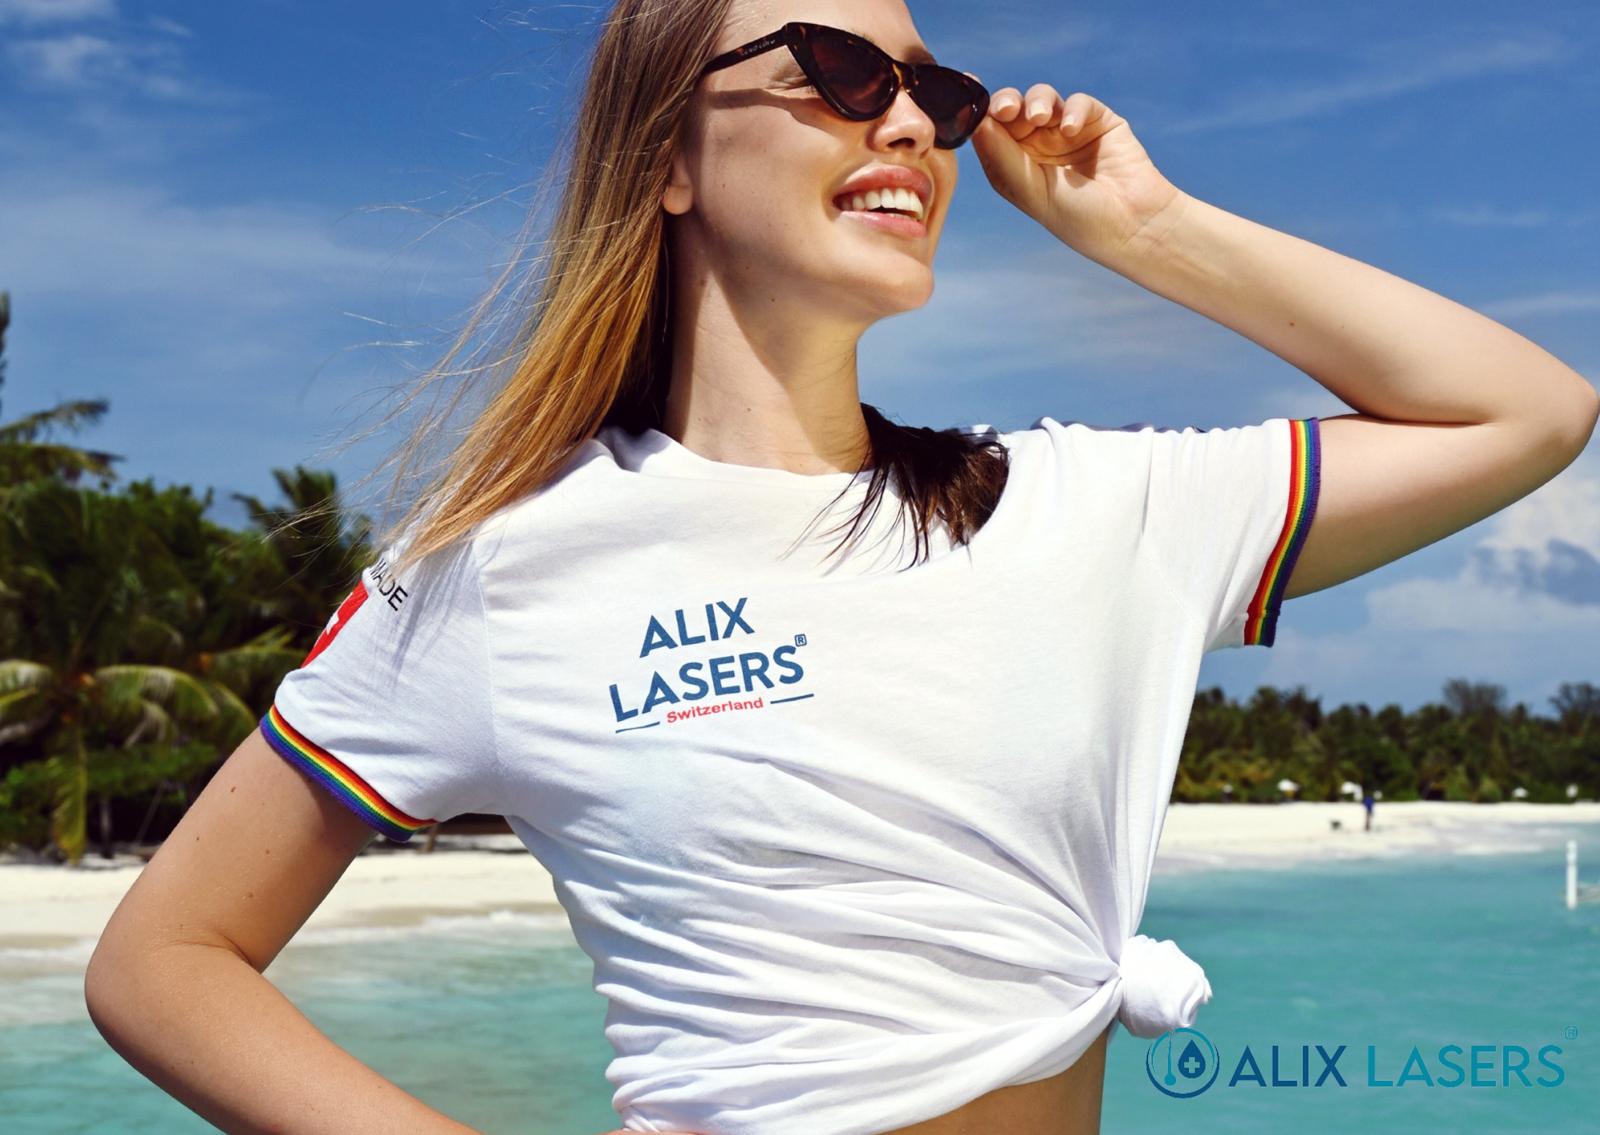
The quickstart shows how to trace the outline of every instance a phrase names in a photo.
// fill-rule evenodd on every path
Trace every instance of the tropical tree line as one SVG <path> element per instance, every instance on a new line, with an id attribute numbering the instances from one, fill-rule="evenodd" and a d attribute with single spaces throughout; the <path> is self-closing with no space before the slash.
<path id="1" fill-rule="evenodd" d="M 298 665 L 370 556 L 370 522 L 341 523 L 334 475 L 298 468 L 272 472 L 283 500 L 275 505 L 235 492 L 250 521 L 239 531 L 205 519 L 214 493 L 144 481 L 121 485 L 113 466 L 120 456 L 63 444 L 50 435 L 97 423 L 109 407 L 101 401 L 71 401 L 0 426 L 0 846 L 22 847 L 76 864 L 93 837 L 108 858 L 118 842 L 156 843 L 260 718 L 284 674 Z M 1427 798 L 1491 802 L 1517 795 L 1536 802 L 1595 796 L 1600 785 L 1600 687 L 1570 682 L 1552 700 L 1553 716 L 1535 716 L 1522 704 L 1506 708 L 1503 687 L 1454 678 L 1439 701 L 1407 714 L 1394 704 L 1373 713 L 1364 703 L 1326 711 L 1304 691 L 1261 687 L 1246 703 L 1229 700 L 1218 687 L 1197 694 L 1175 788 L 1176 800 L 1279 800 L 1284 777 L 1296 782 L 1300 799 L 1337 800 L 1346 781 L 1382 792 L 1384 800 Z M 10 296 L 0 291 L 0 384 L 3 388 Z"/>
<path id="2" fill-rule="evenodd" d="M 1331 801 L 1347 797 L 1343 786 L 1351 783 L 1391 801 L 1426 799 L 1495 803 L 1516 798 L 1538 803 L 1600 798 L 1600 687 L 1586 681 L 1562 683 L 1551 701 L 1552 715 L 1535 715 L 1524 702 L 1507 707 L 1504 686 L 1455 678 L 1444 683 L 1440 698 L 1408 713 L 1395 703 L 1374 711 L 1363 702 L 1327 710 L 1301 686 L 1287 691 L 1263 685 L 1247 702 L 1234 702 L 1216 687 L 1197 693 L 1172 797 L 1187 802 L 1233 800 L 1260 802 L 1283 800 L 1280 780 L 1293 781 L 1297 799 Z"/>
<path id="3" fill-rule="evenodd" d="M 182 485 L 158 489 L 150 479 L 123 485 L 113 465 L 121 456 L 67 445 L 51 435 L 98 423 L 109 403 L 74 400 L 0 425 L 0 848 L 25 847 L 76 863 L 85 852 L 91 830 L 108 858 L 117 839 L 158 839 L 259 719 L 283 675 L 299 664 L 368 558 L 369 522 L 341 523 L 333 474 L 303 469 L 273 470 L 283 503 L 271 504 L 234 492 L 250 520 L 244 531 L 231 530 L 204 517 L 215 496 Z M 11 323 L 10 295 L 0 290 L 0 388 L 6 380 L 5 339 Z"/>

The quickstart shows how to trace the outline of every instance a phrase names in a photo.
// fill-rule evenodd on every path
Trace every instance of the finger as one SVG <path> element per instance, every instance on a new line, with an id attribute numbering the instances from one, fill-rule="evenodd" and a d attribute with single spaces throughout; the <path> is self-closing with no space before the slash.
<path id="1" fill-rule="evenodd" d="M 1040 127 L 1027 116 L 1027 103 L 1022 93 L 1015 87 L 1003 88 L 992 96 L 990 109 L 991 115 L 1007 132 L 1014 141 L 1022 141 Z M 1029 90 L 1029 95 L 1036 95 L 1039 84 Z"/>
<path id="2" fill-rule="evenodd" d="M 1026 95 L 1024 116 L 1035 129 L 1049 128 L 1058 122 L 1063 101 L 1054 87 L 1046 83 L 1037 83 L 1030 87 Z"/>
<path id="3" fill-rule="evenodd" d="M 1071 132 L 1082 130 L 1091 119 L 1103 114 L 1106 108 L 1099 100 L 1084 92 L 1075 92 L 1064 101 L 1064 112 L 1061 121 L 1061 126 L 1064 131 Z"/>
<path id="4" fill-rule="evenodd" d="M 1004 87 L 994 92 L 991 96 L 989 109 L 992 116 L 1002 123 L 1009 123 L 1015 120 L 1022 108 L 1022 96 L 1015 87 Z"/>

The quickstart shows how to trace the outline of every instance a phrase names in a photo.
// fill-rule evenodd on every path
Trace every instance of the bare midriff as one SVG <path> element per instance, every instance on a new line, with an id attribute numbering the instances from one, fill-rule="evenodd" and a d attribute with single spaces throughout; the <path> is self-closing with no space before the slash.
<path id="1" fill-rule="evenodd" d="M 997 1089 L 973 1100 L 949 1113 L 884 1133 L 888 1135 L 989 1135 L 999 1131 L 1009 1135 L 1099 1135 L 1106 1052 L 1111 1029 L 1109 1025 L 1072 1066 L 1049 1078 Z"/>

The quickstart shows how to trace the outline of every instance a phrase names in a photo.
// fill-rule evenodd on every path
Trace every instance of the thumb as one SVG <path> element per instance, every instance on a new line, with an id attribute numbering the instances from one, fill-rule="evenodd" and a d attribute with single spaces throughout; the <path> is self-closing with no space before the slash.
<path id="1" fill-rule="evenodd" d="M 1026 157 L 1021 147 L 1004 126 L 986 114 L 983 120 L 971 136 L 971 141 L 982 168 L 994 188 L 1009 200 L 1014 187 L 1021 184 L 1025 176 Z"/>
<path id="2" fill-rule="evenodd" d="M 1020 148 L 1007 130 L 993 118 L 986 107 L 979 125 L 970 137 L 985 174 L 996 188 L 1009 184 L 1020 174 L 1022 156 Z M 965 71 L 968 77 L 981 84 L 981 78 L 970 71 Z"/>
<path id="3" fill-rule="evenodd" d="M 1025 167 L 1025 158 L 1020 147 L 1007 129 L 994 119 L 986 108 L 979 124 L 970 139 L 981 166 L 992 187 L 1005 199 L 1014 201 L 1013 188 L 1021 183 Z M 970 71 L 965 71 L 968 77 L 981 84 L 981 78 Z"/>

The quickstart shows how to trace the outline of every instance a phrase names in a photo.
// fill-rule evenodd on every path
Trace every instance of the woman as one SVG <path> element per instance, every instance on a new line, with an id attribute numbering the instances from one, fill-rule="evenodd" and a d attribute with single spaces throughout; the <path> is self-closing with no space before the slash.
<path id="1" fill-rule="evenodd" d="M 1573 370 L 1508 329 L 1394 276 L 1224 212 L 1179 190 L 1157 171 L 1123 119 L 1094 97 L 1037 84 L 988 92 L 966 73 L 938 70 L 899 0 L 714 0 L 666 5 L 622 0 L 602 33 L 590 75 L 545 290 L 515 342 L 506 379 L 429 492 L 403 520 L 261 721 L 164 844 L 106 927 L 85 982 L 95 1024 L 139 1070 L 225 1130 L 347 1131 L 349 1119 L 418 1131 L 465 1131 L 333 1045 L 260 975 L 376 830 L 397 839 L 462 812 L 498 812 L 549 870 L 609 1006 L 613 1102 L 627 1130 L 736 1135 L 1098 1131 L 1106 1043 L 1115 1020 L 1143 1038 L 1194 1022 L 1210 983 L 1178 947 L 1136 933 L 1203 652 L 1272 642 L 1281 602 L 1367 572 L 1494 513 L 1552 478 L 1582 450 L 1597 418 L 1596 393 Z M 1218 430 L 1092 427 L 1043 416 L 1028 430 L 900 428 L 858 401 L 855 344 L 873 322 L 927 302 L 962 143 L 970 137 L 992 188 L 1076 252 L 1256 340 L 1361 411 Z M 856 526 L 827 556 L 793 551 L 807 524 L 838 506 Z"/>

